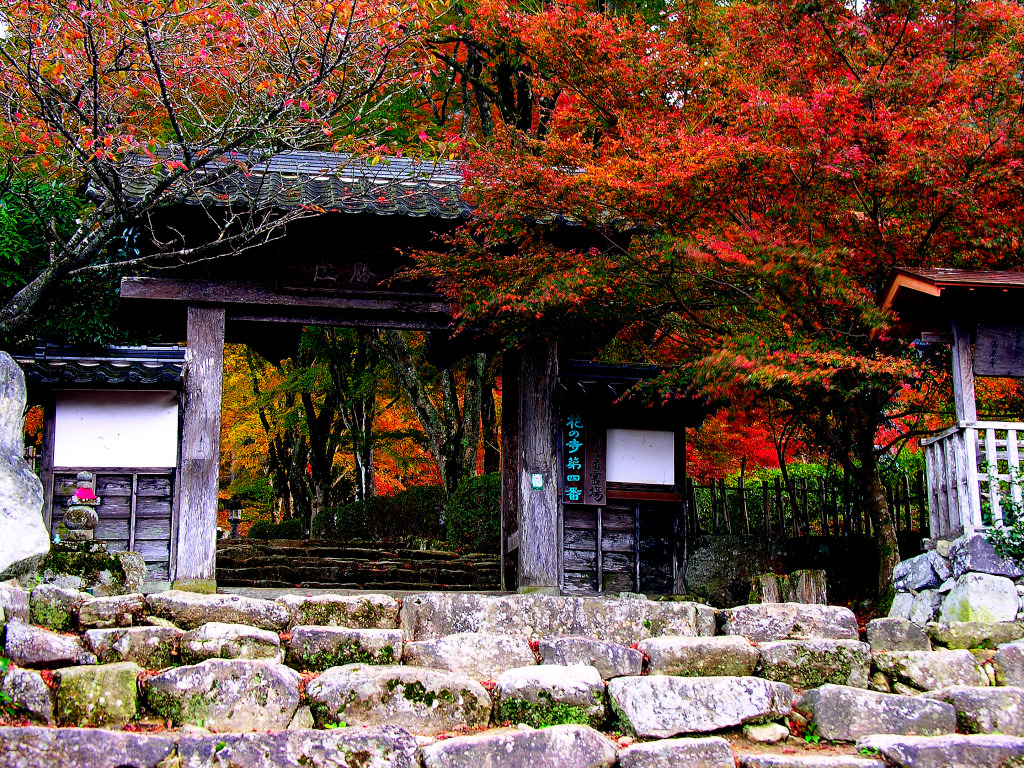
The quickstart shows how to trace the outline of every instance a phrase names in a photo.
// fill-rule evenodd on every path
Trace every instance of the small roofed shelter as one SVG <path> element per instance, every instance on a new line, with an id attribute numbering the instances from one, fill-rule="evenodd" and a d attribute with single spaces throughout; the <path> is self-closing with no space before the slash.
<path id="1" fill-rule="evenodd" d="M 955 422 L 948 430 L 921 441 L 925 452 L 928 502 L 933 536 L 947 537 L 987 527 L 1002 526 L 1010 509 L 1021 509 L 1023 482 L 1020 463 L 1024 454 L 1024 422 L 979 421 L 975 395 L 975 377 L 1024 377 L 1024 321 L 1019 302 L 1024 302 L 1024 272 L 900 268 L 893 272 L 880 300 L 882 308 L 897 313 L 897 328 L 904 337 L 951 345 Z"/>
<path id="2" fill-rule="evenodd" d="M 43 425 L 38 468 L 44 491 L 43 516 L 52 538 L 58 533 L 70 497 L 76 489 L 76 476 L 82 471 L 92 474 L 93 489 L 100 500 L 96 510 L 99 520 L 95 533 L 111 552 L 136 551 L 144 557 L 150 585 L 169 582 L 172 556 L 176 548 L 175 491 L 178 486 L 178 457 L 181 413 L 180 394 L 185 348 L 177 346 L 113 347 L 88 350 L 48 345 L 37 347 L 32 354 L 15 357 L 25 373 L 30 404 L 43 407 Z"/>

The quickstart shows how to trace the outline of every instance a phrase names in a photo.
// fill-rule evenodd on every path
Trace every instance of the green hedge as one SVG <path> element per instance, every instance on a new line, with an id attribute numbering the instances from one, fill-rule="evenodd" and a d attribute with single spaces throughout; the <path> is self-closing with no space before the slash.
<path id="1" fill-rule="evenodd" d="M 267 521 L 256 521 L 250 528 L 247 535 L 248 538 L 265 540 L 278 539 L 306 539 L 306 531 L 302 519 L 292 518 L 277 524 Z"/>
<path id="2" fill-rule="evenodd" d="M 477 476 L 466 481 L 450 496 L 446 509 L 446 539 L 455 546 L 483 553 L 498 553 L 500 549 L 500 511 L 501 479 L 498 473 Z"/>
<path id="3" fill-rule="evenodd" d="M 392 496 L 376 496 L 367 500 L 325 510 L 313 520 L 313 536 L 317 538 L 336 539 L 369 538 L 378 539 L 411 536 L 436 539 L 441 537 L 441 516 L 444 508 L 445 496 L 441 486 L 413 487 Z"/>

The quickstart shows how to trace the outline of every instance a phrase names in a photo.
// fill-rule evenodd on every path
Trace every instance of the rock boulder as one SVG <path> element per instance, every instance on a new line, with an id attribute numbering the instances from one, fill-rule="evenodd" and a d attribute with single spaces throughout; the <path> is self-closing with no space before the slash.
<path id="1" fill-rule="evenodd" d="M 6 768 L 84 768 L 155 768 L 174 753 L 175 741 L 170 734 L 145 734 L 97 729 L 22 727 L 0 727 L 0 764 Z"/>
<path id="2" fill-rule="evenodd" d="M 806 692 L 796 705 L 796 709 L 816 724 L 816 733 L 824 739 L 836 741 L 855 741 L 866 735 L 878 733 L 934 735 L 952 733 L 956 730 L 956 712 L 950 704 L 920 698 L 881 693 L 843 686 L 826 685 Z"/>
<path id="3" fill-rule="evenodd" d="M 57 716 L 62 724 L 79 727 L 96 726 L 120 726 L 131 722 L 138 716 L 137 685 L 141 668 L 130 661 L 110 664 L 67 668 L 54 672 L 54 679 L 56 683 Z"/>
<path id="4" fill-rule="evenodd" d="M 648 656 L 650 674 L 702 677 L 709 676 L 723 676 L 740 677 L 752 675 L 759 659 L 759 651 L 744 637 L 657 637 L 642 641 L 638 644 L 637 649 Z"/>
<path id="5" fill-rule="evenodd" d="M 404 663 L 408 665 L 443 669 L 463 674 L 477 680 L 491 680 L 507 670 L 536 664 L 535 656 L 526 637 L 520 636 L 468 632 L 447 636 L 433 640 L 415 641 L 406 644 L 403 653 Z"/>
<path id="6" fill-rule="evenodd" d="M 258 659 L 282 662 L 283 658 L 279 634 L 270 631 L 240 624 L 229 624 L 218 622 L 209 622 L 184 634 L 180 639 L 180 650 L 182 661 L 186 664 L 197 664 L 211 658 L 234 659 Z"/>
<path id="7" fill-rule="evenodd" d="M 871 661 L 871 652 L 868 644 L 852 640 L 790 640 L 760 643 L 761 666 L 760 675 L 767 679 L 785 683 L 793 687 L 807 689 L 830 683 L 861 688 L 867 688 Z"/>
<path id="8" fill-rule="evenodd" d="M 642 677 L 616 678 L 608 682 L 608 692 L 612 707 L 626 731 L 642 738 L 663 738 L 690 733 L 705 733 L 753 722 L 758 722 L 786 716 L 791 712 L 792 691 L 788 685 L 751 677 L 683 677 L 651 675 Z"/>
<path id="9" fill-rule="evenodd" d="M 423 768 L 560 768 L 610 768 L 615 764 L 617 755 L 615 747 L 611 741 L 595 730 L 582 725 L 556 725 L 548 728 L 521 730 L 505 729 L 443 740 L 422 749 Z"/>
<path id="10" fill-rule="evenodd" d="M 621 676 L 637 676 L 641 674 L 643 663 L 643 653 L 639 650 L 615 643 L 579 636 L 553 636 L 542 639 L 538 645 L 538 651 L 544 664 L 572 665 L 577 664 L 594 666 L 605 680 Z M 516 666 L 525 666 L 525 663 Z"/>
<path id="11" fill-rule="evenodd" d="M 873 653 L 888 651 L 931 651 L 931 645 L 928 635 L 917 625 L 908 620 L 890 617 L 875 619 L 869 622 L 866 627 L 867 639 Z"/>
<path id="12" fill-rule="evenodd" d="M 594 666 L 561 666 L 544 664 L 509 670 L 498 676 L 493 693 L 495 722 L 509 721 L 513 724 L 525 723 L 534 727 L 565 721 L 567 717 L 576 723 L 584 722 L 595 727 L 602 725 L 606 714 L 605 687 L 600 674 Z"/>
<path id="13" fill-rule="evenodd" d="M 276 601 L 286 608 L 290 616 L 290 626 L 302 625 L 335 626 L 359 629 L 394 629 L 398 627 L 399 603 L 391 596 L 377 594 L 357 595 L 329 595 L 312 596 L 284 595 Z"/>
<path id="14" fill-rule="evenodd" d="M 951 704 L 956 710 L 958 731 L 965 733 L 980 733 L 984 734 L 999 733 L 1012 736 L 1024 736 L 1024 688 L 1014 687 L 988 687 L 952 686 L 924 694 L 925 698 L 933 699 Z"/>
<path id="15" fill-rule="evenodd" d="M 988 680 L 974 656 L 967 650 L 929 651 L 898 651 L 876 654 L 873 659 L 875 667 L 895 682 L 904 684 L 920 691 L 928 691 L 956 685 L 988 685 Z"/>
<path id="16" fill-rule="evenodd" d="M 619 755 L 619 768 L 695 768 L 735 768 L 736 764 L 728 741 L 720 737 L 700 737 L 694 738 L 666 739 L 648 743 L 634 744 L 621 751 Z"/>
<path id="17" fill-rule="evenodd" d="M 353 664 L 331 668 L 309 683 L 306 691 L 314 718 L 319 727 L 343 722 L 351 726 L 390 724 L 405 728 L 414 734 L 431 735 L 464 727 L 477 727 L 488 724 L 491 712 L 491 700 L 485 689 L 477 682 L 465 676 L 446 671 L 417 667 Z"/>
<path id="18" fill-rule="evenodd" d="M 147 595 L 147 603 L 150 614 L 172 621 L 177 626 L 187 630 L 194 629 L 208 622 L 217 622 L 231 624 L 242 624 L 275 632 L 285 631 L 290 619 L 289 611 L 283 605 L 271 601 L 231 594 L 204 594 L 174 590 Z"/>
<path id="19" fill-rule="evenodd" d="M 50 538 L 42 517 L 43 493 L 42 483 L 24 459 L 24 417 L 26 401 L 25 379 L 22 370 L 6 352 L 0 352 L 0 531 L 5 532 L 0 538 L 0 582 L 30 573 L 49 550 Z"/>
<path id="20" fill-rule="evenodd" d="M 48 668 L 96 663 L 96 657 L 84 649 L 80 638 L 63 635 L 38 627 L 20 622 L 9 622 L 6 627 L 5 655 L 19 666 L 33 668 Z"/>
<path id="21" fill-rule="evenodd" d="M 299 705 L 299 673 L 284 666 L 266 661 L 211 659 L 196 665 L 172 668 L 146 680 L 144 686 L 145 701 L 149 710 L 179 726 L 183 724 L 200 725 L 214 732 L 230 732 L 286 729 Z"/>
<path id="22" fill-rule="evenodd" d="M 832 639 L 860 639 L 856 617 L 852 611 L 846 607 L 790 603 L 767 603 L 747 605 L 721 611 L 725 619 L 723 634 L 742 636 L 755 643 L 781 640 Z"/>
<path id="23" fill-rule="evenodd" d="M 172 627 L 139 626 L 135 627 L 86 630 L 85 638 L 91 650 L 102 663 L 131 661 L 146 669 L 157 670 L 170 666 L 180 659 L 178 651 L 180 639 L 184 633 L 182 630 Z"/>
<path id="24" fill-rule="evenodd" d="M 887 764 L 893 768 L 1012 768 L 1024 762 L 1024 739 L 999 735 L 964 735 L 958 734 L 930 738 L 917 736 L 870 735 L 858 740 L 857 745 L 859 749 L 871 751 L 884 757 Z"/>

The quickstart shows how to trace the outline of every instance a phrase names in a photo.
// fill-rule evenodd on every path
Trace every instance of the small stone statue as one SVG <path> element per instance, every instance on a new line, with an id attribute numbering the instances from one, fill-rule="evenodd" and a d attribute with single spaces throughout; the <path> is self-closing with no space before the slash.
<path id="1" fill-rule="evenodd" d="M 93 489 L 94 478 L 90 472 L 80 472 L 76 478 L 76 490 L 74 494 L 69 500 L 69 509 L 65 512 L 63 524 L 67 531 L 67 541 L 89 541 L 94 539 L 94 530 L 98 523 L 98 515 L 94 507 L 98 506 L 100 502 Z"/>

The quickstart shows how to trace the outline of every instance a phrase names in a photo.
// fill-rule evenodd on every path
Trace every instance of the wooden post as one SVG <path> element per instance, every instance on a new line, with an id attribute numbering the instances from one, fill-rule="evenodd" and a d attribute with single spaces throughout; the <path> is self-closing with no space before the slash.
<path id="1" fill-rule="evenodd" d="M 952 329 L 954 338 L 952 348 L 953 385 L 955 404 L 955 413 L 958 424 L 964 422 L 977 422 L 975 388 L 971 342 L 971 327 L 961 318 L 953 318 Z"/>
<path id="2" fill-rule="evenodd" d="M 173 588 L 197 591 L 215 591 L 216 536 L 217 516 L 220 424 L 225 314 L 224 308 L 189 307 L 187 311 L 187 346 L 185 356 L 184 397 L 185 403 L 182 434 L 177 549 L 172 568 Z"/>
<path id="3" fill-rule="evenodd" d="M 675 430 L 674 475 L 674 492 L 682 499 L 674 504 L 674 533 L 672 547 L 673 594 L 686 594 L 685 572 L 688 551 L 687 484 L 686 439 L 685 428 L 680 427 Z"/>
<path id="4" fill-rule="evenodd" d="M 557 371 L 557 354 L 555 345 L 538 344 L 522 351 L 520 375 L 519 486 L 519 590 L 558 594 L 562 544 L 561 539 L 558 458 L 559 453 L 555 435 L 560 433 L 555 404 L 555 394 Z M 539 475 L 540 488 L 534 488 L 534 477 Z"/>

